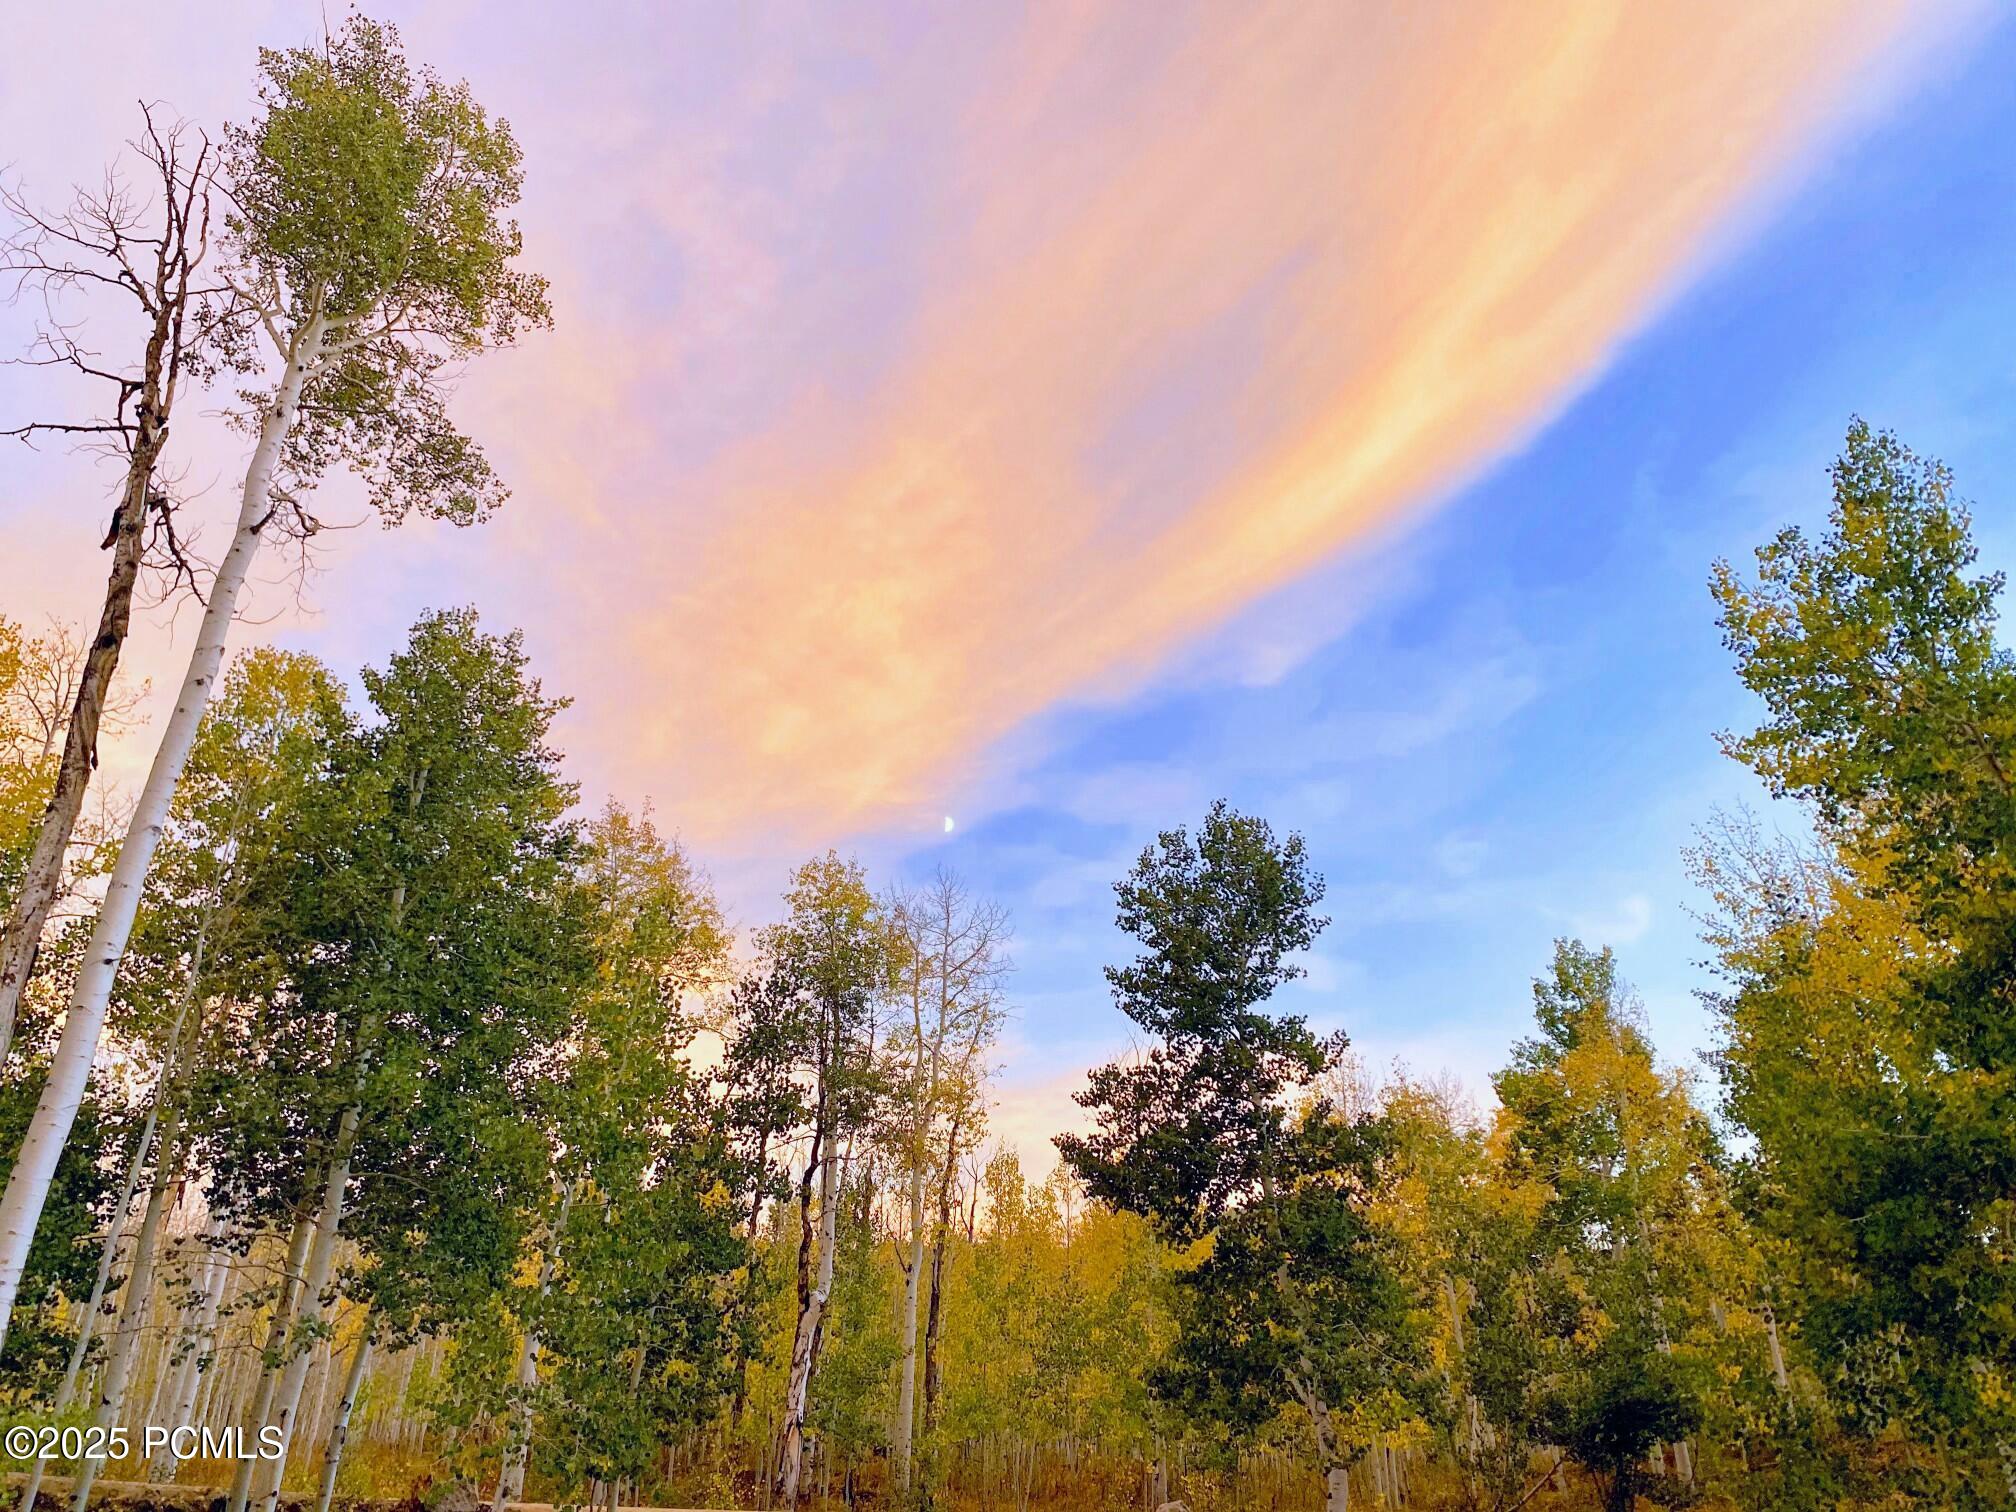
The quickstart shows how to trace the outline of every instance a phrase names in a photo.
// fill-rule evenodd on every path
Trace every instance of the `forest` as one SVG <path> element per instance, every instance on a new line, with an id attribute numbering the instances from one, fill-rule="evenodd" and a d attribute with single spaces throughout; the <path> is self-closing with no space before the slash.
<path id="1" fill-rule="evenodd" d="M 47 323 L 27 360 L 52 370 L 50 414 L 0 417 L 9 437 L 90 447 L 119 468 L 117 502 L 57 549 L 103 549 L 106 592 L 68 624 L 0 627 L 0 1390 L 10 1485 L 21 1506 L 142 1505 L 173 1482 L 226 1512 L 390 1505 L 1158 1509 L 2007 1507 L 2016 1497 L 2016 662 L 1996 638 L 2001 575 L 1983 570 L 1949 472 L 1857 419 L 1833 468 L 1825 530 L 1784 529 L 1743 564 L 1713 563 L 1705 599 L 1756 717 L 1721 743 L 1772 795 L 1769 812 L 1705 814 L 1692 853 L 1714 1054 L 1699 1068 L 1662 1060 L 1622 964 L 1600 940 L 1561 939 L 1531 970 L 1531 1023 L 1478 1098 L 1446 1079 L 1364 1064 L 1347 1037 L 1270 1005 L 1330 921 L 1303 838 L 1222 802 L 1171 822 L 1113 885 L 1112 1021 L 1139 1049 L 1089 1073 L 1051 1169 L 1028 1169 L 988 1126 L 1002 1034 L 1016 1007 L 1010 916 L 951 872 L 903 885 L 828 849 L 789 873 L 766 924 L 734 930 L 703 865 L 645 800 L 584 804 L 553 741 L 565 698 L 544 688 L 518 635 L 463 605 L 430 611 L 357 685 L 306 654 L 230 645 L 254 563 L 310 555 L 323 483 L 353 479 L 383 522 L 481 523 L 509 493 L 447 403 L 462 368 L 553 319 L 512 217 L 526 170 L 508 125 L 361 16 L 317 46 L 262 54 L 246 123 L 205 130 L 143 109 L 124 174 L 57 206 L 5 190 L 7 290 L 91 317 Z M 172 461 L 175 410 L 228 406 L 244 451 L 235 525 L 200 556 Z M 187 674 L 157 722 L 116 679 L 139 591 L 196 605 Z M 134 792 L 96 779 L 104 738 L 152 747 Z"/>

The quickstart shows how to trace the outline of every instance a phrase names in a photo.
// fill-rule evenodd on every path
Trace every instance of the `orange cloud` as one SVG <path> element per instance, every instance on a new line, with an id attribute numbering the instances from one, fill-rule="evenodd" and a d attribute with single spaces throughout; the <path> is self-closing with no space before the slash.
<path id="1" fill-rule="evenodd" d="M 1184 643 L 1478 471 L 1543 423 L 1828 133 L 1896 88 L 1973 6 L 1880 0 L 1711 0 L 1699 5 L 1450 0 L 1400 6 L 1278 3 L 1136 5 L 1069 0 L 1013 21 L 980 7 L 891 22 L 814 8 L 798 23 L 688 35 L 642 14 L 592 41 L 538 9 L 439 47 L 525 123 L 534 257 L 563 294 L 557 336 L 472 369 L 470 422 L 519 490 L 512 508 L 472 540 L 408 529 L 397 551 L 367 531 L 331 547 L 327 622 L 296 627 L 284 582 L 260 606 L 346 665 L 383 647 L 422 601 L 477 599 L 497 621 L 523 621 L 554 686 L 579 698 L 566 738 L 593 787 L 660 795 L 667 818 L 716 849 L 938 816 L 983 755 L 1058 702 L 1136 687 Z M 246 34 L 230 66 L 203 64 L 184 106 L 206 121 L 241 114 Z M 107 122 L 155 64 L 144 47 L 114 77 L 50 78 L 47 90 L 97 89 Z M 0 568 L 18 615 L 51 596 L 11 565 L 53 553 L 0 536 Z M 74 540 L 61 565 L 64 602 L 90 602 L 100 568 Z M 676 87 L 712 45 L 734 61 L 717 93 Z M 882 278 L 853 205 L 889 209 Z M 197 471 L 227 495 L 239 456 L 230 439 Z M 62 116 L 26 95 L 0 114 L 22 126 Z M 173 647 L 135 645 L 136 669 L 168 668 Z M 55 174 L 62 133 L 35 154 Z"/>
<path id="2" fill-rule="evenodd" d="M 934 279 L 892 379 L 865 396 L 830 396 L 792 422 L 822 440 L 816 465 L 786 430 L 745 447 L 718 474 L 706 513 L 719 523 L 665 568 L 679 591 L 638 607 L 624 634 L 667 713 L 630 746 L 642 771 L 678 773 L 684 817 L 703 831 L 761 820 L 828 827 L 928 809 L 959 765 L 1056 700 L 1125 688 L 1198 632 L 1482 466 L 1546 420 L 1701 259 L 1713 239 L 1870 87 L 1874 61 L 1924 39 L 1927 10 L 1886 3 L 1538 6 L 1505 0 L 1426 7 L 1210 6 L 1152 45 L 1111 24 L 1117 12 L 1080 4 L 1035 23 L 994 92 L 972 103 L 961 140 L 971 219 L 933 255 Z"/>

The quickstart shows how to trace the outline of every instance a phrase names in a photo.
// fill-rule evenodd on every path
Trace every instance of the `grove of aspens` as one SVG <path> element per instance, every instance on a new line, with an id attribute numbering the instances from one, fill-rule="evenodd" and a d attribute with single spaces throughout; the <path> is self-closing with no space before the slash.
<path id="1" fill-rule="evenodd" d="M 732 928 L 704 867 L 647 802 L 583 804 L 551 735 L 566 690 L 545 687 L 513 628 L 459 602 L 426 614 L 355 692 L 309 655 L 230 646 L 238 590 L 255 559 L 308 553 L 325 478 L 357 477 L 378 515 L 478 525 L 508 493 L 446 402 L 453 374 L 553 317 L 510 216 L 526 171 L 510 129 L 463 86 L 408 59 L 393 29 L 353 16 L 320 45 L 264 54 L 241 123 L 211 130 L 135 115 L 152 180 L 61 206 L 9 199 L 5 270 L 13 293 L 96 292 L 90 342 L 39 356 L 108 381 L 97 414 L 0 417 L 15 436 L 87 435 L 125 460 L 115 514 L 77 514 L 78 545 L 106 545 L 107 595 L 48 628 L 0 616 L 0 1180 L 0 1404 L 53 1452 L 6 1455 L 19 1504 L 251 1508 L 589 1506 L 1126 1509 L 2001 1507 L 2016 1499 L 2016 662 L 1995 637 L 2001 576 L 1980 570 L 1955 481 L 1883 429 L 1849 421 L 1824 534 L 1785 530 L 1748 561 L 1697 565 L 1755 724 L 1721 740 L 1775 795 L 1771 811 L 1699 815 L 1700 994 L 1717 1036 L 1705 1065 L 1668 1062 L 1605 941 L 1565 938 L 1530 964 L 1532 1023 L 1483 1090 L 1366 1060 L 1270 1000 L 1330 921 L 1303 839 L 1225 803 L 1179 814 L 1112 887 L 1127 953 L 1105 975 L 1138 1049 L 1085 1081 L 1085 1126 L 1033 1169 L 989 1128 L 999 1043 L 1016 1010 L 1014 921 L 954 874 L 900 888 L 832 849 L 784 876 L 769 920 Z M 235 406 L 245 456 L 237 529 L 198 560 L 173 478 L 173 407 Z M 116 678 L 137 589 L 185 600 L 190 669 L 169 716 L 139 726 Z M 92 786 L 105 732 L 159 746 L 141 787 Z"/>

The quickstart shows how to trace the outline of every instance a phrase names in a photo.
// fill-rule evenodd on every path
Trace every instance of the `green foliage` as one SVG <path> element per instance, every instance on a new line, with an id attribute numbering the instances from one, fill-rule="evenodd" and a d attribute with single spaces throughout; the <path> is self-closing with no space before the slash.
<path id="1" fill-rule="evenodd" d="M 1146 1452 L 1158 1430 L 1159 1409 L 1147 1393 L 1148 1369 L 1164 1355 L 1172 1336 L 1167 1257 L 1137 1217 L 1086 1206 L 1062 1169 L 1043 1184 L 1028 1183 L 1015 1156 L 1003 1150 L 990 1159 L 981 1178 L 988 1217 L 985 1233 L 955 1249 L 953 1275 L 958 1279 L 947 1313 L 952 1352 L 941 1436 L 948 1441 L 1089 1439 Z"/>
<path id="2" fill-rule="evenodd" d="M 99 1253 L 92 1236 L 112 1216 L 119 1174 L 98 1153 L 106 1148 L 116 1152 L 134 1134 L 129 1124 L 108 1111 L 100 1097 L 91 1096 L 79 1111 L 77 1130 L 59 1162 L 26 1265 L 15 1318 L 0 1358 L 0 1392 L 9 1403 L 48 1401 L 61 1378 L 77 1333 L 64 1317 L 66 1299 L 88 1297 Z M 19 1058 L 0 1087 L 0 1180 L 11 1167 L 39 1095 L 47 1066 L 36 1062 L 22 1063 Z"/>
<path id="3" fill-rule="evenodd" d="M 1714 587 L 1742 677 L 1765 701 L 1767 721 L 1729 747 L 1775 787 L 1812 807 L 1829 854 L 1807 859 L 1737 833 L 1702 858 L 1722 910 L 1712 932 L 1728 988 L 1715 999 L 1728 1033 L 1722 1055 L 1730 1114 L 1755 1136 L 1755 1212 L 1797 1287 L 1830 1406 L 1869 1434 L 1900 1425 L 1921 1441 L 1952 1446 L 1957 1481 L 1940 1495 L 1979 1498 L 2007 1491 L 1997 1460 L 2016 1442 L 2016 1406 L 2007 1367 L 2016 1354 L 2016 1142 L 2016 1014 L 2016 803 L 2008 775 L 2016 758 L 2016 661 L 1994 641 L 2000 575 L 1970 575 L 1976 552 L 1947 471 L 1856 422 L 1836 468 L 1830 530 L 1818 544 L 1790 531 L 1760 551 L 1755 585 L 1719 567 Z"/>
<path id="4" fill-rule="evenodd" d="M 33 711 L 26 702 L 27 685 L 34 676 L 39 644 L 23 634 L 19 624 L 0 614 L 0 899 L 11 898 L 18 885 L 31 852 L 54 775 L 54 757 L 45 750 Z"/>
<path id="5" fill-rule="evenodd" d="M 1321 1466 L 1345 1466 L 1424 1398 L 1424 1348 L 1390 1238 L 1372 1219 L 1372 1201 L 1390 1134 L 1378 1120 L 1337 1109 L 1319 1095 L 1292 1119 L 1285 1099 L 1338 1064 L 1344 1037 L 1317 1038 L 1299 1018 L 1269 1016 L 1259 1007 L 1279 984 L 1300 974 L 1290 955 L 1307 947 L 1325 922 L 1314 913 L 1323 891 L 1298 836 L 1278 843 L 1264 822 L 1234 813 L 1221 802 L 1212 808 L 1194 841 L 1185 830 L 1166 831 L 1117 887 L 1120 925 L 1143 943 L 1142 957 L 1107 974 L 1119 1007 L 1158 1040 L 1140 1062 L 1099 1067 L 1079 1101 L 1099 1117 L 1095 1134 L 1059 1137 L 1057 1146 L 1093 1197 L 1147 1218 L 1173 1243 L 1205 1242 L 1177 1275 L 1178 1340 L 1157 1382 L 1163 1394 L 1237 1427 L 1255 1429 L 1292 1400 L 1308 1412 Z"/>
<path id="6" fill-rule="evenodd" d="M 1508 1333 L 1515 1342 L 1503 1361 L 1484 1362 L 1478 1395 L 1502 1414 L 1506 1433 L 1543 1435 L 1609 1481 L 1614 1505 L 1628 1508 L 1640 1461 L 1658 1442 L 1686 1438 L 1702 1420 L 1705 1390 L 1727 1352 L 1726 1305 L 1716 1287 L 1730 1279 L 1717 1236 L 1732 1219 L 1718 1171 L 1716 1141 L 1680 1078 L 1660 1073 L 1610 953 L 1562 939 L 1547 975 L 1534 983 L 1535 1016 L 1542 1034 L 1516 1046 L 1512 1064 L 1496 1077 L 1504 1181 L 1520 1190 L 1534 1264 L 1514 1282 L 1526 1306 L 1523 1319 L 1487 1307 L 1479 1347 L 1503 1348 Z"/>
<path id="7" fill-rule="evenodd" d="M 342 689 L 330 670 L 310 656 L 257 648 L 233 660 L 205 714 L 150 872 L 148 893 L 122 967 L 114 1019 L 123 1037 L 163 1054 L 178 1017 L 186 1020 L 181 1037 L 183 1062 L 217 1052 L 214 1034 L 206 1038 L 204 1020 L 232 1014 L 231 1005 L 256 1001 L 280 986 L 285 922 L 282 897 L 265 887 L 297 821 L 309 786 L 323 777 L 329 752 L 350 733 Z"/>
<path id="8" fill-rule="evenodd" d="M 539 1435 L 549 1470 L 565 1485 L 641 1475 L 654 1463 L 659 1446 L 710 1414 L 726 1381 L 726 1309 L 732 1278 L 746 1258 L 728 1188 L 725 1150 L 700 1134 L 700 1108 L 670 1106 L 660 1113 L 686 1137 L 664 1140 L 650 1166 L 625 1185 L 597 1186 L 576 1199 L 568 1225 L 553 1238 L 557 1259 L 552 1292 L 523 1302 L 525 1317 L 540 1333 L 545 1364 L 538 1393 Z"/>
<path id="9" fill-rule="evenodd" d="M 1725 636 L 1744 684 L 1761 697 L 1770 717 L 1752 733 L 1726 740 L 1731 754 L 1760 773 L 1776 792 L 1808 799 L 1829 826 L 1866 825 L 1896 847 L 1899 867 L 1930 903 L 1958 907 L 1966 893 L 2004 900 L 2013 881 L 2008 841 L 2016 822 L 2007 758 L 2016 740 L 2016 665 L 1994 640 L 2000 574 L 1968 576 L 1977 556 L 1965 507 L 1953 500 L 1951 474 L 1857 420 L 1834 467 L 1830 529 L 1817 544 L 1790 527 L 1757 552 L 1758 580 L 1745 584 L 1725 562 L 1717 565 L 1712 584 Z"/>
<path id="10" fill-rule="evenodd" d="M 520 196 L 522 158 L 507 124 L 491 120 L 464 84 L 447 85 L 429 69 L 407 63 L 395 27 L 353 14 L 321 49 L 261 50 L 258 92 L 260 119 L 229 132 L 234 207 L 230 224 L 240 258 L 275 279 L 300 304 L 290 313 L 352 319 L 389 306 L 414 324 L 467 345 L 513 336 L 517 323 L 544 317 L 544 284 L 512 266 L 523 244 L 515 224 L 498 216 Z"/>
<path id="11" fill-rule="evenodd" d="M 1303 974 L 1290 956 L 1308 946 L 1326 922 L 1315 914 L 1324 885 L 1307 867 L 1306 849 L 1299 835 L 1277 845 L 1265 822 L 1235 813 L 1221 801 L 1211 808 L 1195 840 L 1183 829 L 1164 832 L 1117 887 L 1119 924 L 1145 947 L 1136 962 L 1106 969 L 1117 1007 L 1158 1040 L 1139 1065 L 1116 1064 L 1096 1069 L 1077 1101 L 1098 1115 L 1100 1129 L 1090 1136 L 1062 1136 L 1056 1145 L 1096 1198 L 1148 1217 L 1168 1236 L 1183 1242 L 1208 1232 L 1234 1202 L 1286 1177 L 1295 1159 L 1281 1093 L 1306 1084 L 1333 1062 L 1345 1043 L 1341 1035 L 1319 1040 L 1299 1017 L 1272 1017 L 1260 1008 L 1276 987 Z"/>
<path id="12" fill-rule="evenodd" d="M 241 1053 L 209 1073 L 199 1088 L 205 1126 L 214 1131 L 213 1207 L 242 1218 L 287 1221 L 316 1188 L 342 1108 L 359 1106 L 353 1199 L 343 1232 L 361 1247 L 352 1289 L 376 1303 L 393 1338 L 464 1314 L 511 1274 L 546 1176 L 546 1144 L 523 1112 L 547 1047 L 567 1028 L 570 992 L 589 959 L 569 879 L 576 841 L 545 735 L 556 707 L 527 675 L 517 638 L 483 635 L 470 612 L 428 615 L 384 670 L 365 673 L 373 723 L 316 721 L 321 757 L 312 776 L 261 817 L 266 830 L 248 845 L 249 893 L 266 901 L 262 949 L 272 971 L 272 993 L 256 1005 Z"/>
<path id="13" fill-rule="evenodd" d="M 719 979 L 729 939 L 717 903 L 679 848 L 659 835 L 648 819 L 611 804 L 588 829 L 574 877 L 592 951 L 591 971 L 577 989 L 563 1067 L 539 1097 L 538 1120 L 549 1132 L 556 1187 L 544 1198 L 540 1283 L 525 1275 L 511 1294 L 513 1310 L 540 1341 L 543 1375 L 531 1397 L 553 1469 L 569 1485 L 588 1477 L 634 1479 L 650 1465 L 657 1446 L 707 1416 L 725 1380 L 735 1275 L 746 1262 L 737 1194 L 750 1180 L 712 1116 L 705 1079 L 695 1075 L 686 1057 L 695 1028 L 685 997 Z"/>
<path id="14" fill-rule="evenodd" d="M 520 152 L 507 123 L 491 118 L 468 91 L 406 61 L 395 27 L 354 15 L 321 47 L 261 51 L 257 120 L 226 134 L 234 206 L 227 224 L 237 292 L 216 324 L 218 361 L 238 371 L 253 371 L 261 333 L 310 365 L 284 460 L 287 497 L 300 510 L 303 492 L 340 460 L 365 479 L 374 508 L 391 524 L 413 510 L 464 524 L 481 518 L 505 496 L 481 451 L 447 420 L 443 370 L 483 349 L 511 344 L 523 330 L 551 323 L 545 281 L 517 267 L 523 238 L 509 214 L 523 185 Z"/>
<path id="15" fill-rule="evenodd" d="M 1631 1512 L 1637 1493 L 1649 1480 L 1642 1464 L 1656 1444 L 1684 1438 L 1700 1424 L 1699 1404 L 1669 1356 L 1606 1346 L 1580 1381 L 1574 1394 L 1561 1400 L 1555 1434 L 1576 1460 L 1607 1478 L 1606 1506 L 1614 1512 Z"/>
<path id="16" fill-rule="evenodd" d="M 486 634 L 468 611 L 426 616 L 351 711 L 319 663 L 269 650 L 242 657 L 224 678 L 175 803 L 114 1009 L 120 1056 L 59 1169 L 0 1372 L 0 1392 L 31 1411 L 62 1370 L 71 1304 L 88 1289 L 137 1088 L 194 1012 L 166 1090 L 211 1212 L 264 1257 L 319 1188 L 346 1106 L 360 1111 L 339 1284 L 370 1313 L 435 1430 L 423 1453 L 480 1483 L 528 1422 L 536 1487 L 555 1496 L 618 1483 L 729 1501 L 728 1443 L 746 1480 L 769 1477 L 823 1225 L 834 1220 L 833 1286 L 810 1349 L 809 1475 L 849 1499 L 895 1495 L 889 1455 L 912 1238 L 926 1235 L 934 1410 L 917 1414 L 921 1504 L 1034 1505 L 1058 1489 L 1131 1506 L 1161 1461 L 1191 1504 L 1289 1504 L 1317 1490 L 1240 1479 L 1291 1444 L 1353 1488 L 1432 1459 L 1409 1499 L 1478 1509 L 1569 1504 L 1546 1484 L 1576 1462 L 1568 1494 L 1773 1507 L 2006 1505 L 2016 1435 L 2012 1016 L 2016 963 L 2009 767 L 2016 668 L 1994 642 L 1997 577 L 1981 575 L 1945 472 L 1858 425 L 1836 470 L 1834 521 L 1817 543 L 1787 531 L 1761 553 L 1756 584 L 1717 569 L 1724 630 L 1766 719 L 1728 748 L 1818 821 L 1806 846 L 1728 823 L 1692 859 L 1713 896 L 1724 1145 L 1686 1074 L 1662 1064 L 1610 951 L 1558 940 L 1486 1117 L 1435 1084 L 1363 1085 L 1343 1041 L 1269 1007 L 1325 924 L 1304 844 L 1224 805 L 1150 845 L 1115 891 L 1138 954 L 1106 975 L 1146 1051 L 1090 1075 L 1091 1132 L 1058 1139 L 1064 1166 L 1033 1182 L 1010 1152 L 978 1160 L 995 957 L 976 967 L 950 1036 L 933 1039 L 927 914 L 831 851 L 794 871 L 782 914 L 739 964 L 713 892 L 678 844 L 620 805 L 578 823 L 549 738 L 555 712 L 514 637 Z M 271 101 L 273 177 L 312 189 L 316 121 L 366 155 L 398 200 L 406 131 L 432 81 L 398 83 L 389 37 L 351 33 Z M 277 274 L 357 287 L 386 276 L 391 242 L 358 241 L 353 262 L 311 264 L 311 228 L 277 199 L 259 212 L 300 256 Z M 0 1087 L 0 1140 L 32 1105 L 48 1014 L 30 1002 L 24 1052 Z M 0 696 L 34 648 L 0 622 Z M 74 968 L 75 931 L 50 937 L 43 988 Z M 0 728 L 20 793 L 36 742 Z"/>
<path id="17" fill-rule="evenodd" d="M 842 1191 L 835 1284 L 812 1390 L 811 1426 L 824 1450 L 852 1468 L 887 1447 L 887 1417 L 900 1350 L 888 1270 L 877 1263 L 880 1237 L 865 1216 L 866 1199 L 873 1193 L 858 1179 Z"/>

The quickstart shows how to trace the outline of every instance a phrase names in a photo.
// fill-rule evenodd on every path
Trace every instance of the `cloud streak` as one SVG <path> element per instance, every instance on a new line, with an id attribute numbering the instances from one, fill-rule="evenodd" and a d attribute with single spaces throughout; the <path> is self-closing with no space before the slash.
<path id="1" fill-rule="evenodd" d="M 700 488 L 712 526 L 670 551 L 641 550 L 624 571 L 677 589 L 629 592 L 620 636 L 667 713 L 622 731 L 640 780 L 672 774 L 687 822 L 703 832 L 763 823 L 812 830 L 940 812 L 942 791 L 981 751 L 1058 701 L 1124 690 L 1188 640 L 1490 462 L 1554 413 L 1747 211 L 1838 123 L 1880 59 L 1925 38 L 1926 12 L 1889 4 L 1536 7 L 1508 0 L 1488 5 L 1199 7 L 1150 40 L 1097 4 L 1043 11 L 965 112 L 947 158 L 967 208 L 933 227 L 928 282 L 881 377 L 857 394 L 830 373 L 821 393 L 714 461 Z"/>
<path id="2" fill-rule="evenodd" d="M 496 9 L 420 4 L 401 17 L 417 53 L 471 76 L 526 140 L 532 260 L 556 276 L 558 335 L 472 371 L 464 414 L 519 490 L 512 508 L 476 539 L 377 546 L 325 580 L 348 646 L 388 642 L 420 598 L 475 599 L 495 618 L 524 622 L 554 685 L 577 696 L 566 739 L 594 788 L 652 794 L 695 841 L 752 852 L 895 824 L 933 826 L 1017 734 L 1063 703 L 1124 694 L 1210 630 L 1455 487 L 1534 431 L 1853 114 L 1888 96 L 1973 7 L 1862 0 L 1680 6 L 1456 0 L 1409 6 L 1070 2 L 1027 12 L 907 6 L 738 12 L 612 10 L 600 30 L 509 0 Z M 115 133 L 164 69 L 203 121 L 241 116 L 252 43 L 312 35 L 317 13 L 252 5 L 220 37 L 162 35 L 173 69 L 140 45 L 69 76 L 17 74 L 0 115 L 44 174 L 84 172 L 104 148 L 55 128 L 72 93 Z M 1315 608 L 1341 629 L 1353 604 Z"/>

